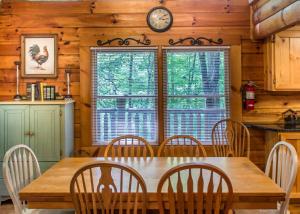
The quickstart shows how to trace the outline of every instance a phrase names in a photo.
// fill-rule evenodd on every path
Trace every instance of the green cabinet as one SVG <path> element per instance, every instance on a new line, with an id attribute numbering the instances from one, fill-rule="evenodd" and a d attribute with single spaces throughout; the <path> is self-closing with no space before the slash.
<path id="1" fill-rule="evenodd" d="M 4 187 L 2 171 L 2 162 L 5 152 L 14 145 L 21 144 L 25 144 L 31 147 L 35 153 L 39 162 L 42 172 L 46 171 L 51 166 L 61 159 L 72 155 L 74 138 L 73 137 L 73 113 L 73 102 L 57 101 L 47 102 L 19 102 L 16 104 L 13 102 L 0 102 L 0 184 L 0 202 L 8 197 L 8 193 Z"/>
<path id="2" fill-rule="evenodd" d="M 1 145 L 0 154 L 0 160 L 2 161 L 5 153 L 7 149 L 15 145 L 20 144 L 24 144 L 29 145 L 29 136 L 27 132 L 28 130 L 29 132 L 29 106 L 12 106 L 8 105 L 10 106 L 0 106 L 0 126 L 1 140 L 0 147 Z"/>
<path id="3" fill-rule="evenodd" d="M 56 161 L 60 160 L 60 109 L 56 106 L 31 106 L 30 111 L 30 132 L 31 130 L 30 146 L 34 151 L 39 161 Z"/>

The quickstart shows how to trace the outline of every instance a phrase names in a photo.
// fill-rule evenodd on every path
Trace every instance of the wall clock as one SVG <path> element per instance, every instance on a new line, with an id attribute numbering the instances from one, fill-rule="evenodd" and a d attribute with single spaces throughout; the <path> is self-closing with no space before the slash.
<path id="1" fill-rule="evenodd" d="M 147 17 L 147 23 L 148 25 L 153 31 L 158 32 L 164 32 L 166 31 L 171 27 L 173 22 L 173 18 L 172 14 L 167 8 L 163 7 L 159 6 L 161 7 L 156 7 L 151 9 L 148 14 Z"/>

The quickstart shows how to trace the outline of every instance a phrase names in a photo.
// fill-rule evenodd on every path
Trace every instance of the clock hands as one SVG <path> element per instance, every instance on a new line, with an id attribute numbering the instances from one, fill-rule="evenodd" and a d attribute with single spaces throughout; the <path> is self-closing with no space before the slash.
<path id="1" fill-rule="evenodd" d="M 160 19 L 158 20 L 167 20 L 162 18 L 164 18 L 164 17 L 168 15 L 169 14 L 164 14 L 158 18 Z"/>

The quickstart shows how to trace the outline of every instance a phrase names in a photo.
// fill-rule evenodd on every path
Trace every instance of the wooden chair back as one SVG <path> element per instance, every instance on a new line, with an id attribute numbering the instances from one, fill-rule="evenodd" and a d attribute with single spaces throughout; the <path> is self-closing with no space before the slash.
<path id="1" fill-rule="evenodd" d="M 41 175 L 38 161 L 34 153 L 28 146 L 24 145 L 16 145 L 9 149 L 6 153 L 4 157 L 3 164 L 3 172 L 4 182 L 14 205 L 14 209 L 16 214 L 21 214 L 26 207 L 24 202 L 20 201 L 19 196 L 19 191 L 24 187 L 30 183 L 35 179 Z"/>
<path id="2" fill-rule="evenodd" d="M 121 136 L 114 139 L 109 143 L 105 149 L 104 156 L 105 157 L 153 157 L 154 153 L 152 147 L 144 138 L 132 135 L 123 135 L 125 136 Z"/>
<path id="3" fill-rule="evenodd" d="M 221 120 L 215 124 L 212 130 L 212 135 L 211 137 L 214 150 L 215 156 L 220 157 L 226 157 L 230 156 L 237 157 L 250 157 L 250 134 L 248 129 L 243 123 L 229 119 Z"/>
<path id="4" fill-rule="evenodd" d="M 163 141 L 161 145 L 159 147 L 157 156 L 160 157 L 207 157 L 207 154 L 204 147 L 200 141 L 193 137 L 188 135 L 176 135 L 171 137 L 170 137 Z"/>
<path id="5" fill-rule="evenodd" d="M 70 186 L 70 190 L 76 213 L 79 214 L 92 214 L 101 212 L 103 214 L 109 214 L 117 213 L 136 214 L 141 209 L 142 214 L 146 214 L 147 200 L 146 196 L 147 192 L 145 183 L 143 179 L 136 170 L 126 165 L 108 161 L 102 162 L 95 162 L 79 169 L 72 178 Z M 138 203 L 142 203 L 142 206 L 138 207 Z"/>
<path id="6" fill-rule="evenodd" d="M 185 164 L 182 164 L 168 170 L 162 177 L 159 182 L 157 190 L 160 214 L 164 214 L 167 209 L 170 214 L 182 214 L 189 213 L 187 214 L 218 213 L 224 213 L 226 214 L 231 210 L 233 197 L 233 190 L 231 182 L 227 175 L 220 169 L 212 165 L 204 163 L 189 163 Z M 226 194 L 222 194 L 226 192 Z"/>
<path id="7" fill-rule="evenodd" d="M 293 145 L 283 141 L 276 143 L 269 154 L 266 166 L 265 174 L 271 178 L 275 182 L 286 192 L 286 196 L 285 201 L 280 203 L 280 213 L 287 213 L 289 202 L 290 194 L 296 178 L 297 174 L 298 164 L 298 160 L 297 153 Z"/>

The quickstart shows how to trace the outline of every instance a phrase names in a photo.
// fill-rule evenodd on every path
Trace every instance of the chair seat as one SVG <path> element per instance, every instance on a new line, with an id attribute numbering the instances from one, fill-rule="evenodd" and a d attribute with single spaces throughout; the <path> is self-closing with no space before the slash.
<path id="1" fill-rule="evenodd" d="M 23 211 L 23 214 L 74 214 L 75 212 L 75 210 L 61 209 L 25 209 L 27 210 Z"/>

